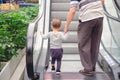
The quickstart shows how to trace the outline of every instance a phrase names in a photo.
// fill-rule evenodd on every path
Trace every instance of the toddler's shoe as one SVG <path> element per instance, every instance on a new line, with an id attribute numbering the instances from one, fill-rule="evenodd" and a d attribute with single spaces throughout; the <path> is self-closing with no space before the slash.
<path id="1" fill-rule="evenodd" d="M 59 75 L 61 71 L 59 70 L 57 70 L 56 73 L 56 75 Z"/>
<path id="2" fill-rule="evenodd" d="M 55 67 L 53 65 L 51 71 L 54 72 L 55 72 Z"/>

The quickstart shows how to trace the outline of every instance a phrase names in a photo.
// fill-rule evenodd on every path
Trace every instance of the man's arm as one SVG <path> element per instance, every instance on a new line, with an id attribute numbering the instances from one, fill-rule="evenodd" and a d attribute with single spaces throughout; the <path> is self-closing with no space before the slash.
<path id="1" fill-rule="evenodd" d="M 69 29 L 69 26 L 71 22 L 72 21 L 76 11 L 76 9 L 80 1 L 81 0 L 70 0 L 70 9 L 68 13 L 67 20 L 66 18 L 66 22 L 64 30 L 65 34 Z"/>
<path id="2" fill-rule="evenodd" d="M 104 0 L 101 0 L 102 4 L 104 4 Z"/>
<path id="3" fill-rule="evenodd" d="M 69 33 L 69 32 L 65 33 L 62 33 L 62 40 L 64 40 L 68 39 Z"/>
<path id="4" fill-rule="evenodd" d="M 64 30 L 64 32 L 67 32 L 69 30 L 69 26 L 71 22 L 72 21 L 76 11 L 76 7 L 71 7 L 68 13 L 68 14 L 65 27 Z"/>

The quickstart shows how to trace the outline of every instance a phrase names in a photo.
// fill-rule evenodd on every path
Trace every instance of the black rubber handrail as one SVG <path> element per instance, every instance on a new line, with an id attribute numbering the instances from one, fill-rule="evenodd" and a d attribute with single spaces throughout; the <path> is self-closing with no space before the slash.
<path id="1" fill-rule="evenodd" d="M 33 80 L 34 80 L 34 73 L 33 60 L 33 51 L 34 39 L 34 35 L 36 27 L 37 24 L 40 19 L 42 18 L 44 10 L 43 12 L 42 10 L 42 13 L 36 17 L 36 19 L 31 22 L 28 27 L 27 35 L 26 48 L 26 65 L 28 77 Z M 43 5 L 42 1 L 43 3 L 43 0 L 41 0 L 42 2 L 41 3 L 42 5 L 41 6 Z"/>
<path id="2" fill-rule="evenodd" d="M 33 40 L 34 31 L 34 27 L 29 25 L 28 27 L 27 38 L 26 52 L 26 64 L 28 77 L 32 79 L 34 77 L 33 64 L 33 56 L 32 58 L 33 54 L 33 46 L 34 38 Z"/>
<path id="3" fill-rule="evenodd" d="M 26 51 L 26 64 L 28 77 L 32 79 L 34 78 L 34 74 L 33 65 L 33 51 L 34 39 L 34 35 L 36 27 L 35 25 L 37 24 L 37 23 L 41 18 L 42 17 L 38 17 L 38 21 L 35 21 L 35 24 L 31 24 L 28 26 L 27 38 Z"/>

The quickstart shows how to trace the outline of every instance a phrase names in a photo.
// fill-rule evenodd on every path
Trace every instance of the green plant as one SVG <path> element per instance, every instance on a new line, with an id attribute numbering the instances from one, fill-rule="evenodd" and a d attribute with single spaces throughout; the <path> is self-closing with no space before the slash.
<path id="1" fill-rule="evenodd" d="M 26 43 L 26 39 L 27 27 L 28 25 L 31 21 L 32 20 L 37 16 L 39 8 L 38 10 L 38 6 L 33 6 L 35 7 L 30 7 L 22 8 L 18 10 L 13 11 L 7 14 L 4 13 L 0 14 L 0 61 L 6 61 L 10 59 L 12 59 L 10 58 L 14 55 L 17 55 L 17 50 L 20 49 L 24 48 Z"/>

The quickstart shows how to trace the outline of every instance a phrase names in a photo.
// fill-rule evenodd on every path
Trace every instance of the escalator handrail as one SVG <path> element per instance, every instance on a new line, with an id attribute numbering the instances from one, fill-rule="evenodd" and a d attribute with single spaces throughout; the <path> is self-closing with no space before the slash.
<path id="1" fill-rule="evenodd" d="M 32 79 L 34 78 L 34 74 L 33 63 L 33 49 L 34 39 L 34 35 L 36 27 L 37 24 L 40 19 L 42 18 L 43 14 L 44 11 L 41 11 L 40 15 L 39 13 L 38 16 L 29 24 L 27 34 L 26 48 L 26 65 L 28 77 Z M 41 3 L 40 8 L 44 8 L 45 7 L 41 7 L 45 4 L 43 4 L 43 0 L 41 0 Z M 42 10 L 44 9 L 40 9 Z M 39 10 L 39 12 L 40 12 L 40 11 Z"/>

